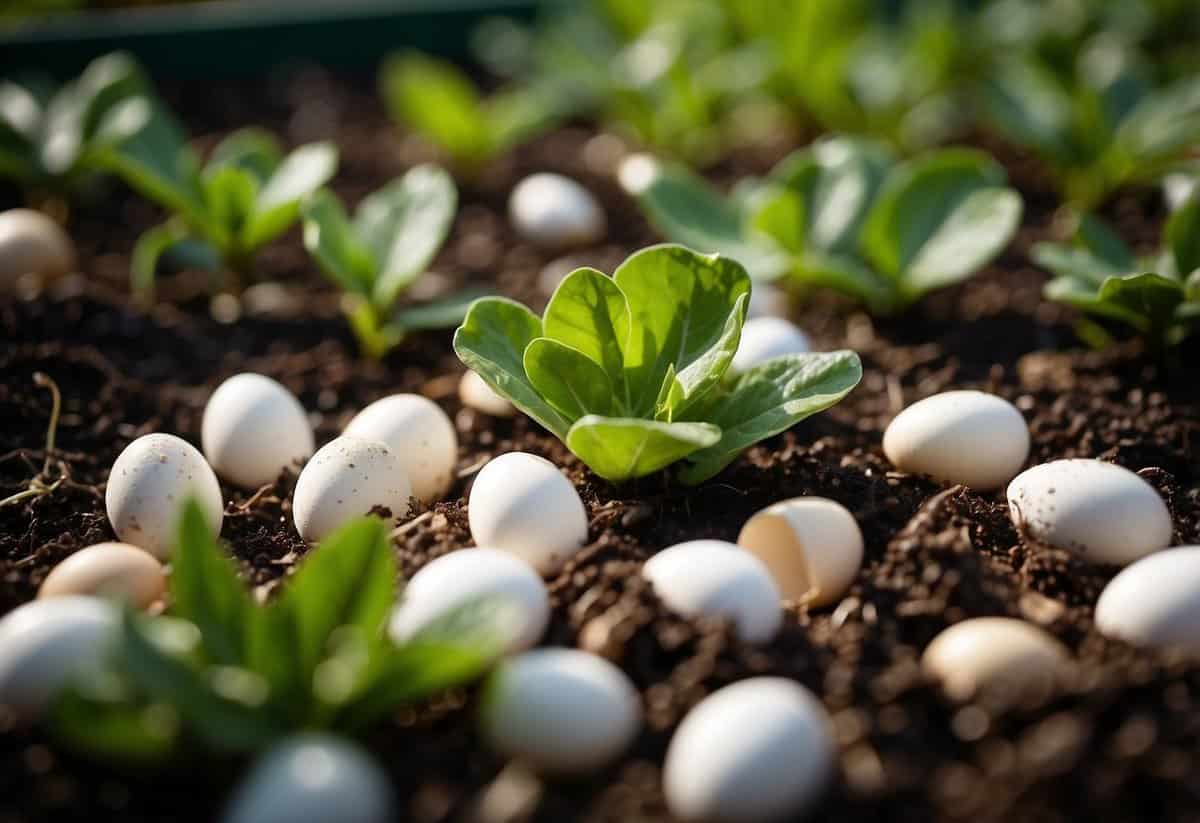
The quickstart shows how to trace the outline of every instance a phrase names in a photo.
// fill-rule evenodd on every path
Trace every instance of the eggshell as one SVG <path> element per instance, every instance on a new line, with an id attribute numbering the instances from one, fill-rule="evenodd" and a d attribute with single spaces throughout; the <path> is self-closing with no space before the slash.
<path id="1" fill-rule="evenodd" d="M 1114 577 L 1103 590 L 1095 609 L 1095 625 L 1104 634 L 1141 646 L 1182 651 L 1190 655 L 1200 655 L 1200 546 L 1184 546 L 1156 552 L 1133 563 Z"/>
<path id="2" fill-rule="evenodd" d="M 801 601 L 815 607 L 835 603 L 849 587 L 858 573 L 863 558 L 863 536 L 853 515 L 840 503 L 820 497 L 802 497 L 776 503 L 757 513 L 746 522 L 738 537 L 737 544 L 763 561 L 785 600 Z"/>
<path id="3" fill-rule="evenodd" d="M 751 317 L 744 324 L 738 349 L 731 363 L 731 369 L 736 372 L 743 372 L 777 357 L 790 354 L 803 354 L 811 351 L 811 344 L 807 336 L 796 326 L 783 318 L 772 316 Z"/>
<path id="4" fill-rule="evenodd" d="M 124 600 L 134 608 L 145 609 L 161 599 L 166 589 L 166 577 L 162 564 L 148 552 L 126 543 L 105 542 L 81 549 L 65 559 L 52 569 L 39 588 L 38 598 L 49 598 L 73 595 L 88 595 Z"/>
<path id="5" fill-rule="evenodd" d="M 1030 444 L 1028 428 L 1022 415 L 1012 404 L 1000 397 L 979 391 L 964 390 L 940 393 L 916 402 L 898 414 L 884 432 L 883 449 L 887 457 L 902 472 L 928 475 L 941 482 L 965 485 L 980 491 L 998 488 L 1019 472 L 1028 455 Z"/>
<path id="6" fill-rule="evenodd" d="M 491 548 L 470 548 L 449 553 L 434 560 L 415 574 L 405 587 L 401 601 L 394 611 L 390 625 L 391 636 L 399 643 L 404 642 L 436 620 L 478 598 L 499 598 L 509 603 L 519 612 L 519 620 L 507 649 L 514 652 L 529 648 L 537 644 L 544 632 L 549 618 L 549 602 L 545 584 L 531 567 L 513 554 Z"/>
<path id="7" fill-rule="evenodd" d="M 47 280 L 62 276 L 74 270 L 76 265 L 76 255 L 73 241 L 54 220 L 42 213 L 34 210 L 20 208 L 0 212 L 0 292 L 10 290 L 19 278 L 31 274 Z"/>
<path id="8" fill-rule="evenodd" d="M 820 702 L 804 687 L 782 677 L 757 677 L 726 686 L 705 699 L 688 713 L 670 741 L 663 770 L 663 787 L 670 813 L 679 820 L 727 823 L 755 823 L 797 819 L 822 795 L 834 772 L 834 749 L 830 721 Z"/>
<path id="9" fill-rule="evenodd" d="M 86 676 L 99 670 L 116 638 L 119 624 L 118 614 L 111 604 L 99 598 L 76 596 L 65 596 L 27 602 L 0 619 L 0 705 L 13 712 L 18 722 L 25 724 L 36 722 L 55 696 L 72 678 Z"/>
<path id="10" fill-rule="evenodd" d="M 624 752 L 641 729 L 642 715 L 639 695 L 627 676 L 608 660 L 574 649 L 548 648 L 525 652 L 502 663 L 488 679 L 481 705 L 481 725 L 483 736 L 494 749 L 509 757 L 522 759 L 540 771 L 555 774 L 577 774 L 600 769 Z"/>
<path id="11" fill-rule="evenodd" d="M 453 423 L 437 403 L 415 394 L 397 394 L 373 402 L 354 417 L 343 433 L 347 436 L 384 442 L 404 463 L 414 496 L 426 503 L 437 501 L 446 494 L 453 482 L 457 458 L 458 440 Z"/>
<path id="12" fill-rule="evenodd" d="M 655 182 L 661 173 L 661 165 L 657 159 L 648 153 L 638 152 L 626 156 L 617 166 L 617 177 L 619 185 L 628 193 L 635 196 L 639 195 Z"/>
<path id="13" fill-rule="evenodd" d="M 274 482 L 282 469 L 311 457 L 314 449 L 314 436 L 305 411 L 294 395 L 280 383 L 260 374 L 242 373 L 227 379 L 214 391 L 205 408 L 202 421 L 202 443 L 204 454 L 219 475 L 232 483 L 248 488 L 257 488 Z"/>
<path id="14" fill-rule="evenodd" d="M 304 540 L 312 542 L 320 540 L 353 518 L 369 514 L 376 506 L 389 510 L 393 518 L 405 517 L 409 509 L 411 489 L 403 461 L 382 442 L 343 436 L 335 439 L 317 451 L 298 476 L 293 501 L 293 515 L 297 531 Z"/>
<path id="15" fill-rule="evenodd" d="M 1173 537 L 1173 525 L 1166 505 L 1153 487 L 1133 472 L 1118 465 L 1090 459 L 1072 459 L 1055 461 L 1034 467 L 1017 476 L 1008 487 L 1007 497 L 1013 522 L 1033 539 L 1073 552 L 1092 562 L 1123 565 L 1167 546 Z"/>
<path id="16" fill-rule="evenodd" d="M 765 564 L 752 554 L 732 544 L 716 540 L 697 540 L 676 545 L 659 552 L 643 565 L 643 576 L 651 582 L 659 598 L 671 609 L 681 614 L 728 618 L 732 621 L 740 638 L 746 642 L 759 643 L 769 641 L 777 632 L 782 622 L 781 595 Z"/>
<path id="17" fill-rule="evenodd" d="M 476 544 L 503 550 L 518 556 L 542 573 L 551 573 L 586 543 L 588 534 L 588 519 L 585 507 L 572 484 L 551 462 L 535 455 L 521 452 L 510 452 L 499 456 L 487 463 L 475 478 L 468 501 L 470 530 Z"/>
<path id="18" fill-rule="evenodd" d="M 161 559 L 168 559 L 174 551 L 179 521 L 186 499 L 194 498 L 206 515 L 209 528 L 215 534 L 219 533 L 223 520 L 223 500 L 217 477 L 200 452 L 184 440 L 169 434 L 153 433 L 138 438 L 123 450 L 112 466 L 106 488 L 106 509 L 111 524 L 119 540 L 142 548 Z"/>
<path id="19" fill-rule="evenodd" d="M 1044 694 L 1053 686 L 1055 676 L 1069 656 L 1065 647 L 1045 631 L 1023 620 L 1000 617 L 971 618 L 955 624 L 939 633 L 923 652 L 921 663 L 925 673 L 940 681 L 945 694 L 956 700 L 968 700 L 985 691 L 994 700 L 1014 701 L 1025 695 Z"/>
<path id="20" fill-rule="evenodd" d="M 397 819 L 396 803 L 388 777 L 363 749 L 348 741 L 328 734 L 308 733 L 286 739 L 269 750 L 254 765 L 249 775 L 237 789 L 223 818 L 224 823 L 388 823 Z"/>
<path id="21" fill-rule="evenodd" d="M 538 173 L 525 178 L 513 188 L 509 201 L 509 215 L 514 228 L 527 240 L 547 248 L 562 248 L 587 245 L 601 240 L 607 230 L 605 214 L 592 194 L 577 182 L 561 175 L 546 173 Z"/>
<path id="22" fill-rule="evenodd" d="M 508 400 L 493 390 L 476 372 L 468 370 L 463 376 L 459 385 L 459 396 L 463 405 L 494 417 L 505 418 L 514 416 L 516 412 L 515 406 Z"/>

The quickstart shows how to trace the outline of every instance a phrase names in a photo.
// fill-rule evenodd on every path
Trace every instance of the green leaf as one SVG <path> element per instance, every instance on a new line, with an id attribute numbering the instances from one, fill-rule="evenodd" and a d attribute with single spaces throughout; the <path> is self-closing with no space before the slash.
<path id="1" fill-rule="evenodd" d="M 568 433 L 565 444 L 596 474 L 610 481 L 619 482 L 656 472 L 686 456 L 717 443 L 721 438 L 721 429 L 708 423 L 666 422 L 633 418 L 622 418 L 588 415 L 577 420 Z"/>
<path id="2" fill-rule="evenodd" d="M 1106 305 L 1119 307 L 1142 319 L 1135 325 L 1144 333 L 1163 333 L 1173 320 L 1176 309 L 1186 299 L 1183 285 L 1178 281 L 1151 273 L 1106 278 L 1098 293 L 1098 301 Z"/>
<path id="3" fill-rule="evenodd" d="M 241 169 L 252 174 L 260 184 L 268 180 L 278 167 L 283 157 L 283 153 L 278 141 L 272 134 L 263 129 L 255 127 L 249 127 L 235 131 L 217 144 L 207 164 L 208 169 L 229 166 Z"/>
<path id="4" fill-rule="evenodd" d="M 1007 137 L 1020 145 L 1032 146 L 1059 164 L 1071 163 L 1072 159 L 1071 131 L 1072 107 L 1070 94 L 1049 70 L 1028 59 L 1015 59 L 1001 62 L 990 75 L 983 89 L 983 100 L 991 125 Z"/>
<path id="5" fill-rule="evenodd" d="M 159 258 L 171 248 L 189 238 L 188 228 L 180 220 L 172 219 L 143 233 L 138 239 L 131 254 L 131 284 L 134 292 L 147 295 L 153 292 Z"/>
<path id="6" fill-rule="evenodd" d="M 483 160 L 492 152 L 493 146 L 488 122 L 478 92 L 468 77 L 451 63 L 412 52 L 388 57 L 380 69 L 381 94 L 392 117 L 426 136 L 459 162 L 474 163 Z"/>
<path id="7" fill-rule="evenodd" d="M 489 293 L 481 289 L 465 289 L 459 292 L 431 301 L 410 306 L 393 313 L 391 322 L 402 328 L 405 332 L 453 328 L 462 323 L 471 304 Z"/>
<path id="8" fill-rule="evenodd" d="M 482 377 L 489 386 L 561 439 L 565 438 L 570 423 L 541 398 L 528 379 L 524 370 L 524 352 L 530 342 L 543 335 L 542 321 L 522 304 L 503 298 L 483 298 L 473 304 L 454 336 L 454 350 L 463 363 Z"/>
<path id="9" fill-rule="evenodd" d="M 769 186 L 763 188 L 754 199 L 754 211 L 749 215 L 748 232 L 761 234 L 792 255 L 803 254 L 806 240 L 805 205 L 803 196 L 798 192 L 784 186 Z"/>
<path id="10" fill-rule="evenodd" d="M 235 241 L 252 214 L 258 190 L 256 178 L 249 172 L 235 166 L 220 166 L 207 169 L 203 177 L 203 185 L 207 212 L 211 221 L 212 233 L 208 239 L 227 253 L 236 252 Z"/>
<path id="11" fill-rule="evenodd" d="M 147 703 L 129 696 L 97 694 L 91 683 L 68 688 L 57 698 L 50 714 L 52 730 L 57 738 L 66 742 L 71 749 L 93 758 L 113 758 L 151 768 L 172 755 L 178 742 L 180 721 L 173 707 L 160 703 Z"/>
<path id="12" fill-rule="evenodd" d="M 580 351 L 553 339 L 543 337 L 532 340 L 525 351 L 523 360 L 525 372 L 535 391 L 567 419 L 573 421 L 587 414 L 611 414 L 614 406 L 614 387 L 604 370 Z"/>
<path id="13" fill-rule="evenodd" d="M 368 297 L 377 272 L 377 263 L 371 251 L 359 238 L 336 195 L 326 189 L 321 189 L 306 199 L 302 207 L 304 245 L 309 254 L 328 277 L 345 292 L 356 293 Z"/>
<path id="14" fill-rule="evenodd" d="M 176 550 L 173 556 L 170 589 L 173 615 L 193 623 L 200 630 L 204 651 L 211 662 L 227 665 L 238 665 L 245 660 L 245 629 L 249 613 L 254 607 L 249 594 L 239 578 L 233 563 L 217 543 L 216 538 L 209 530 L 203 511 L 193 498 L 185 503 L 180 522 Z"/>
<path id="15" fill-rule="evenodd" d="M 877 312 L 888 312 L 896 309 L 897 289 L 895 285 L 881 277 L 856 257 L 843 254 L 826 254 L 816 251 L 810 251 L 793 261 L 792 279 L 807 286 L 831 289 L 859 300 Z"/>
<path id="16" fill-rule="evenodd" d="M 354 225 L 359 238 L 372 251 L 379 267 L 371 298 L 379 311 L 386 312 L 409 285 L 427 269 L 446 239 L 452 226 L 457 205 L 457 192 L 452 178 L 443 170 L 433 165 L 422 165 L 409 170 L 406 174 L 365 198 L 357 210 Z"/>
<path id="17" fill-rule="evenodd" d="M 545 336 L 581 354 L 602 369 L 607 376 L 605 382 L 616 395 L 617 401 L 627 410 L 632 403 L 625 371 L 625 348 L 629 339 L 632 320 L 629 306 L 624 294 L 612 279 L 595 269 L 579 268 L 567 275 L 559 284 L 549 302 L 543 316 L 543 332 Z M 594 413 L 610 413 L 592 407 Z M 603 408 L 611 409 L 611 399 Z M 529 355 L 526 351 L 527 369 Z"/>
<path id="18" fill-rule="evenodd" d="M 1136 171 L 1143 175 L 1161 174 L 1175 157 L 1200 141 L 1200 77 L 1190 76 L 1147 97 L 1125 117 L 1117 131 L 1116 142 L 1122 152 L 1138 167 Z"/>
<path id="19" fill-rule="evenodd" d="M 1174 274 L 1181 279 L 1187 278 L 1190 274 L 1200 268 L 1200 197 L 1194 196 L 1170 216 L 1164 230 L 1164 238 L 1174 266 Z"/>
<path id="20" fill-rule="evenodd" d="M 735 459 L 742 451 L 755 443 L 784 431 L 809 416 L 836 404 L 858 384 L 863 372 L 858 356 L 849 350 L 828 353 L 791 355 L 775 358 L 742 374 L 730 384 L 724 397 L 706 418 L 720 428 L 720 441 L 690 456 L 680 476 L 684 483 L 695 484 L 710 478 Z"/>
<path id="21" fill-rule="evenodd" d="M 338 164 L 338 151 L 332 143 L 320 142 L 301 146 L 286 156 L 258 191 L 251 218 L 244 227 L 241 238 L 242 247 L 247 250 L 257 249 L 282 233 L 296 221 L 302 200 L 328 182 L 335 172 Z"/>
<path id="22" fill-rule="evenodd" d="M 1032 246 L 1031 257 L 1036 263 L 1059 277 L 1076 281 L 1085 287 L 1094 290 L 1109 276 L 1118 275 L 1125 272 L 1111 268 L 1109 264 L 1085 249 L 1053 243 L 1039 243 Z"/>
<path id="23" fill-rule="evenodd" d="M 1075 235 L 1076 242 L 1095 257 L 1104 262 L 1113 273 L 1127 273 L 1133 270 L 1136 265 L 1134 253 L 1122 239 L 1105 223 L 1101 219 L 1085 212 L 1080 216 Z"/>

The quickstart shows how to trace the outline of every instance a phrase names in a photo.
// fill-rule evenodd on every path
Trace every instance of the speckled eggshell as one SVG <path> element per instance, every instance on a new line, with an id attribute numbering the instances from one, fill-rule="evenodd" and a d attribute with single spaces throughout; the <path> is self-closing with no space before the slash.
<path id="1" fill-rule="evenodd" d="M 75 269 L 76 255 L 73 241 L 55 221 L 43 213 L 29 209 L 18 208 L 0 212 L 0 293 L 11 290 L 15 282 L 23 276 L 31 274 L 49 280 L 68 274 Z"/>
<path id="2" fill-rule="evenodd" d="M 940 393 L 914 403 L 897 415 L 884 432 L 883 449 L 888 458 L 901 472 L 927 475 L 943 483 L 960 484 L 982 491 L 1000 488 L 1018 473 L 1028 457 L 1030 438 L 1025 420 L 1015 406 L 1000 397 L 980 391 L 963 390 Z"/>
<path id="3" fill-rule="evenodd" d="M 219 534 L 223 520 L 223 500 L 219 484 L 215 474 L 200 452 L 184 440 L 169 434 L 153 433 L 138 438 L 125 448 L 113 464 L 106 487 L 106 509 L 111 524 L 119 540 L 142 548 L 161 559 L 169 559 L 174 549 L 179 521 L 185 501 L 190 497 L 195 499 L 206 515 L 209 527 L 214 534 Z"/>
<path id="4" fill-rule="evenodd" d="M 835 751 L 831 723 L 822 705 L 806 688 L 790 680 L 776 677 L 757 677 L 726 686 L 703 700 L 686 715 L 670 742 L 663 770 L 663 789 L 672 816 L 687 823 L 764 823 L 798 819 L 818 800 L 833 776 Z"/>
<path id="5" fill-rule="evenodd" d="M 792 323 L 783 318 L 772 316 L 761 316 L 748 319 L 743 326 L 739 346 L 730 367 L 733 372 L 743 372 L 777 357 L 785 355 L 807 353 L 811 351 L 811 344 L 807 335 Z"/>
<path id="6" fill-rule="evenodd" d="M 204 454 L 217 473 L 228 481 L 245 488 L 257 488 L 274 482 L 282 469 L 311 457 L 314 449 L 314 436 L 305 411 L 295 396 L 285 387 L 276 381 L 260 374 L 242 373 L 229 378 L 216 389 L 206 405 L 202 421 L 202 443 Z"/>
<path id="7" fill-rule="evenodd" d="M 1057 460 L 1034 467 L 1017 476 L 1008 487 L 1007 496 L 1013 522 L 1027 535 L 1034 539 L 1072 552 L 1091 562 L 1124 565 L 1170 544 L 1173 534 L 1173 525 L 1166 504 L 1152 486 L 1132 471 L 1111 463 L 1087 459 Z"/>
<path id="8" fill-rule="evenodd" d="M 607 228 L 604 212 L 591 192 L 576 181 L 558 174 L 538 173 L 525 178 L 514 187 L 508 203 L 510 221 L 518 233 L 526 239 L 544 248 L 557 249 L 586 245 L 602 240 Z"/>
<path id="9" fill-rule="evenodd" d="M 1103 633 L 1142 647 L 1178 650 L 1190 655 L 1200 655 L 1200 546 L 1182 546 L 1157 552 L 1138 560 L 1123 570 L 1110 581 L 1102 592 L 1095 609 L 1095 625 Z"/>
<path id="10" fill-rule="evenodd" d="M 369 514 L 376 507 L 387 509 L 393 518 L 405 517 L 410 505 L 411 490 L 404 463 L 382 442 L 343 436 L 335 439 L 317 451 L 302 471 L 297 481 L 293 501 L 293 514 L 296 527 L 302 539 L 312 542 L 320 540 L 353 518 Z"/>
<path id="11" fill-rule="evenodd" d="M 39 588 L 38 599 L 76 595 L 87 595 L 124 600 L 134 608 L 145 609 L 162 599 L 166 589 L 166 576 L 163 566 L 154 556 L 139 548 L 125 543 L 105 542 L 84 548 L 69 556 L 52 569 Z"/>
<path id="12" fill-rule="evenodd" d="M 1023 620 L 1001 617 L 985 617 L 965 620 L 946 628 L 932 640 L 923 653 L 921 663 L 926 674 L 939 681 L 947 695 L 957 700 L 969 700 L 982 691 L 990 692 L 993 698 L 1015 699 L 1024 694 L 1045 693 L 1053 684 L 1055 676 L 1069 657 L 1066 647 L 1042 629 Z"/>
<path id="13" fill-rule="evenodd" d="M 357 414 L 346 427 L 344 436 L 381 441 L 404 462 L 412 488 L 412 494 L 425 503 L 431 503 L 443 498 L 453 482 L 458 448 L 457 434 L 452 422 L 440 406 L 427 398 L 414 394 L 396 394 L 373 402 Z"/>

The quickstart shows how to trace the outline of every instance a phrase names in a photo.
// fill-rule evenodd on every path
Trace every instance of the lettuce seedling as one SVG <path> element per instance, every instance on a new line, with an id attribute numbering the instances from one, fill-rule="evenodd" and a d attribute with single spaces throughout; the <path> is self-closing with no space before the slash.
<path id="1" fill-rule="evenodd" d="M 345 308 L 353 330 L 365 355 L 378 359 L 414 330 L 455 327 L 464 317 L 468 305 L 479 293 L 463 293 L 396 312 L 396 302 L 426 269 L 443 244 L 453 224 L 457 203 L 457 191 L 451 176 L 437 166 L 425 165 L 416 167 L 362 200 L 352 221 L 337 197 L 327 190 L 320 190 L 303 205 L 304 244 L 312 257 L 331 280 L 347 294 Z"/>
<path id="2" fill-rule="evenodd" d="M 218 545 L 195 501 L 189 501 L 183 514 L 170 582 L 170 610 L 161 617 L 125 610 L 108 671 L 73 684 L 57 700 L 51 719 L 56 732 L 69 744 L 89 754 L 154 761 L 191 744 L 221 753 L 255 750 L 300 729 L 334 729 L 351 734 L 362 731 L 399 706 L 477 678 L 499 654 L 515 625 L 509 603 L 478 600 L 442 619 L 400 646 L 385 631 L 397 593 L 397 570 L 386 525 L 377 518 L 362 518 L 343 527 L 307 556 L 275 597 L 261 605 L 241 582 L 230 558 Z"/>
<path id="3" fill-rule="evenodd" d="M 1036 262 L 1056 275 L 1045 287 L 1046 297 L 1073 306 L 1090 315 L 1122 322 L 1144 337 L 1152 348 L 1161 349 L 1178 343 L 1200 326 L 1200 195 L 1194 194 L 1172 214 L 1165 225 L 1162 248 L 1156 255 L 1140 259 L 1108 225 L 1090 214 L 1079 218 L 1072 245 L 1041 243 L 1032 250 Z M 1102 345 L 1110 339 L 1104 329 L 1089 321 L 1080 325 L 1081 336 L 1093 344 Z"/>
<path id="4" fill-rule="evenodd" d="M 750 277 L 738 262 L 715 254 L 705 256 L 677 244 L 646 248 L 628 257 L 611 278 L 592 268 L 577 268 L 560 283 L 541 318 L 519 303 L 498 297 L 475 301 L 454 337 L 457 356 L 497 391 L 561 439 L 595 473 L 614 482 L 647 475 L 684 460 L 679 477 L 691 485 L 712 477 L 745 449 L 840 401 L 859 381 L 862 367 L 853 351 L 789 355 L 773 359 L 740 375 L 728 373 L 739 342 L 751 289 Z"/>
<path id="5" fill-rule="evenodd" d="M 840 291 L 881 314 L 902 311 L 927 292 L 967 279 L 1003 251 L 1019 225 L 1023 202 L 1016 191 L 1006 186 L 1004 170 L 984 153 L 960 149 L 941 149 L 897 165 L 883 145 L 857 138 L 833 136 L 786 157 L 765 180 L 744 180 L 727 199 L 685 169 L 664 165 L 637 194 L 639 204 L 652 224 L 668 238 L 700 249 L 722 253 L 743 262 L 758 280 L 771 280 L 784 276 L 801 285 Z"/>

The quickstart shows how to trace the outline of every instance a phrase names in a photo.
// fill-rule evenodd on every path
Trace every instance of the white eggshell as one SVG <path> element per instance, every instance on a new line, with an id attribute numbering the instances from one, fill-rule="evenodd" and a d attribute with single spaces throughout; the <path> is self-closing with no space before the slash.
<path id="1" fill-rule="evenodd" d="M 459 385 L 459 397 L 463 405 L 494 417 L 506 418 L 514 416 L 516 412 L 515 406 L 507 399 L 495 392 L 476 372 L 468 370 L 463 376 Z"/>
<path id="2" fill-rule="evenodd" d="M 887 457 L 900 471 L 928 475 L 941 482 L 964 485 L 982 491 L 1001 487 L 1018 473 L 1028 456 L 1030 441 L 1027 425 L 1022 415 L 1012 404 L 1000 397 L 979 391 L 963 390 L 940 393 L 916 402 L 898 414 L 884 432 L 883 449 Z"/>
<path id="3" fill-rule="evenodd" d="M 223 823 L 387 823 L 396 819 L 397 809 L 388 777 L 363 749 L 348 741 L 328 734 L 308 733 L 286 739 L 269 750 L 255 763 L 249 775 L 237 789 L 223 818 Z"/>
<path id="4" fill-rule="evenodd" d="M 588 520 L 586 509 L 571 482 L 548 460 L 528 453 L 510 452 L 494 458 L 479 472 L 471 488 L 468 505 L 470 530 L 476 544 L 503 550 L 518 556 L 542 573 L 552 572 L 587 542 Z"/>
<path id="5" fill-rule="evenodd" d="M 763 562 L 771 574 L 784 599 L 804 602 L 811 606 L 824 606 L 837 601 L 852 583 L 861 566 L 864 547 L 862 533 L 852 514 L 840 503 L 821 497 L 802 497 L 776 503 L 757 513 L 746 522 L 737 538 L 738 545 L 752 553 Z"/>
<path id="6" fill-rule="evenodd" d="M 981 691 L 1006 699 L 1048 688 L 1062 664 L 1068 659 L 1068 652 L 1062 644 L 1042 629 L 1023 620 L 1001 617 L 986 617 L 964 620 L 942 631 L 925 649 L 921 662 L 926 674 L 940 681 L 945 693 L 957 700 L 969 700 Z"/>
<path id="7" fill-rule="evenodd" d="M 525 178 L 513 188 L 509 201 L 509 214 L 511 222 L 518 233 L 531 242 L 547 248 L 561 248 L 587 245 L 603 239 L 606 229 L 605 214 L 592 194 L 578 182 L 557 174 L 539 173 Z"/>
<path id="8" fill-rule="evenodd" d="M 399 643 L 404 642 L 436 620 L 476 599 L 493 597 L 504 600 L 517 610 L 519 617 L 508 651 L 521 651 L 537 644 L 546 629 L 549 617 L 549 602 L 546 587 L 539 575 L 526 563 L 510 553 L 491 548 L 470 548 L 452 552 L 436 559 L 417 572 L 405 586 L 401 601 L 393 612 L 390 624 L 391 637 Z"/>
<path id="9" fill-rule="evenodd" d="M 117 634 L 119 623 L 118 613 L 110 603 L 98 598 L 78 596 L 64 596 L 28 602 L 0 619 L 0 705 L 14 713 L 18 721 L 25 724 L 37 721 L 59 690 L 75 677 L 99 671 Z"/>
<path id="10" fill-rule="evenodd" d="M 830 721 L 820 702 L 805 687 L 784 678 L 760 677 L 737 682 L 710 695 L 687 714 L 669 744 L 663 771 L 663 787 L 669 809 L 678 820 L 720 823 L 757 823 L 798 819 L 819 798 L 834 773 L 834 747 Z"/>
<path id="11" fill-rule="evenodd" d="M 738 349 L 731 363 L 731 369 L 736 372 L 743 372 L 777 357 L 790 354 L 803 354 L 811 351 L 811 344 L 807 336 L 792 323 L 782 318 L 773 316 L 750 317 L 744 324 Z"/>
<path id="12" fill-rule="evenodd" d="M 600 769 L 623 753 L 640 731 L 642 716 L 639 694 L 623 671 L 602 658 L 575 649 L 549 648 L 526 652 L 501 663 L 488 680 L 481 704 L 481 726 L 484 737 L 495 750 L 509 757 L 522 759 L 540 771 L 558 774 L 576 774 Z"/>
<path id="13" fill-rule="evenodd" d="M 304 408 L 291 392 L 273 379 L 255 373 L 242 373 L 227 379 L 214 391 L 205 408 L 202 421 L 201 437 L 204 454 L 216 472 L 230 482 L 246 488 L 257 488 L 274 482 L 282 469 L 311 457 L 314 449 L 314 436 Z"/>
<path id="14" fill-rule="evenodd" d="M 320 540 L 353 518 L 369 514 L 376 507 L 388 509 L 394 519 L 406 516 L 410 505 L 411 489 L 404 464 L 383 442 L 343 436 L 335 439 L 317 451 L 298 476 L 293 499 L 293 514 L 297 531 L 304 540 L 312 542 Z"/>
<path id="15" fill-rule="evenodd" d="M 73 241 L 54 220 L 38 211 L 19 208 L 0 212 L 0 292 L 10 289 L 17 279 L 30 274 L 46 279 L 52 279 L 69 273 L 75 268 L 76 256 Z"/>
<path id="16" fill-rule="evenodd" d="M 627 155 L 617 166 L 617 177 L 619 185 L 628 193 L 635 196 L 639 195 L 655 182 L 661 172 L 661 165 L 657 159 L 648 153 L 639 152 Z"/>
<path id="17" fill-rule="evenodd" d="M 751 320 L 765 317 L 784 318 L 788 312 L 789 308 L 788 294 L 785 290 L 767 283 L 755 283 L 752 290 L 747 311 L 747 315 Z M 806 345 L 809 339 L 805 336 Z"/>
<path id="18" fill-rule="evenodd" d="M 48 598 L 75 595 L 88 595 L 124 600 L 137 609 L 145 609 L 161 599 L 166 591 L 166 572 L 157 558 L 140 548 L 125 543 L 105 542 L 81 549 L 55 566 L 39 587 L 38 598 Z"/>
<path id="19" fill-rule="evenodd" d="M 1152 486 L 1133 472 L 1118 465 L 1090 459 L 1071 459 L 1054 461 L 1031 468 L 1017 476 L 1007 488 L 1007 497 L 1013 522 L 1033 539 L 1076 553 L 1091 562 L 1122 565 L 1170 545 L 1174 527 L 1165 503 Z"/>
<path id="20" fill-rule="evenodd" d="M 415 394 L 397 394 L 373 402 L 354 417 L 344 431 L 345 436 L 384 442 L 404 462 L 414 496 L 426 503 L 435 502 L 444 496 L 453 482 L 457 458 L 458 440 L 453 423 L 442 409 L 430 399 Z"/>
<path id="21" fill-rule="evenodd" d="M 1200 546 L 1183 546 L 1156 552 L 1133 563 L 1113 578 L 1103 590 L 1095 608 L 1095 623 L 1101 632 L 1137 645 L 1161 649 L 1177 649 L 1192 655 L 1200 654 Z"/>
<path id="22" fill-rule="evenodd" d="M 752 554 L 733 544 L 717 540 L 697 540 L 676 545 L 659 552 L 643 565 L 643 576 L 652 583 L 659 598 L 671 609 L 681 614 L 728 618 L 732 621 L 740 638 L 746 642 L 759 643 L 768 641 L 777 633 L 782 621 L 781 595 L 766 565 Z"/>
<path id="23" fill-rule="evenodd" d="M 215 474 L 200 452 L 184 440 L 169 434 L 155 433 L 142 436 L 130 443 L 115 461 L 109 475 L 106 491 L 106 509 L 111 524 L 119 540 L 140 547 L 162 559 L 168 559 L 174 550 L 179 520 L 186 500 L 193 497 L 207 516 L 208 525 L 214 534 L 219 533 L 223 520 L 223 500 L 219 484 Z"/>

